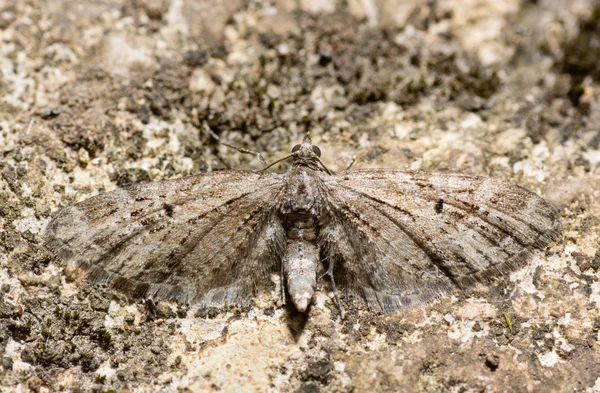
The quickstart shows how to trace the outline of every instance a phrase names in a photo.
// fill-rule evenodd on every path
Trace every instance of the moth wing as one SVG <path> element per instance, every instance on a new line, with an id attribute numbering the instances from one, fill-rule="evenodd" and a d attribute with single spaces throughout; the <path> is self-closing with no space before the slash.
<path id="1" fill-rule="evenodd" d="M 136 184 L 91 198 L 60 211 L 50 222 L 45 233 L 46 244 L 64 261 L 85 271 L 89 280 L 117 289 L 132 297 L 166 299 L 189 303 L 218 304 L 240 302 L 268 283 L 268 274 L 277 269 L 284 242 L 284 231 L 275 214 L 275 199 L 282 182 L 282 175 L 267 172 L 223 171 L 179 179 Z"/>
<path id="2" fill-rule="evenodd" d="M 370 307 L 391 311 L 417 303 L 430 301 L 449 291 L 466 288 L 479 281 L 485 281 L 523 265 L 533 250 L 543 248 L 556 238 L 562 228 L 557 210 L 543 198 L 519 186 L 496 179 L 448 173 L 428 173 L 394 170 L 362 170 L 344 172 L 334 176 L 322 176 L 328 201 L 322 224 L 320 235 L 326 258 L 335 266 L 335 277 L 352 291 L 364 297 Z"/>

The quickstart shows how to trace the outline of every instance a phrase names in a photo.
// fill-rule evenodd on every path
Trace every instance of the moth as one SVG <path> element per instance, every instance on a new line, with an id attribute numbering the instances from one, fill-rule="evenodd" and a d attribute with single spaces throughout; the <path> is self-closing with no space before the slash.
<path id="1" fill-rule="evenodd" d="M 349 170 L 334 174 L 320 161 L 321 152 L 308 135 L 282 160 L 291 159 L 291 168 L 283 174 L 266 171 L 220 171 L 177 179 L 135 184 L 93 197 L 60 211 L 49 223 L 45 235 L 46 244 L 69 265 L 83 270 L 90 281 L 108 286 L 136 298 L 151 298 L 206 305 L 220 305 L 243 302 L 272 285 L 271 274 L 281 274 L 283 289 L 298 311 L 304 312 L 310 307 L 319 276 L 329 276 L 335 294 L 338 283 L 348 292 L 364 299 L 370 308 L 390 312 L 415 304 L 430 301 L 450 292 L 492 279 L 523 265 L 534 250 L 546 247 L 561 231 L 559 213 L 549 202 L 522 187 L 497 179 L 453 173 L 437 173 L 384 169 Z"/>

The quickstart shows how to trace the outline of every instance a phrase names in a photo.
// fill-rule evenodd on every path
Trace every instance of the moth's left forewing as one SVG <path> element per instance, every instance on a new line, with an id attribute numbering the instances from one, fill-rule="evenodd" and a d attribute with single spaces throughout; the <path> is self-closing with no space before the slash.
<path id="1" fill-rule="evenodd" d="M 528 190 L 513 183 L 494 178 L 462 175 L 449 173 L 435 173 L 428 175 L 421 172 L 410 172 L 411 177 L 420 181 L 430 182 L 433 192 L 428 195 L 439 195 L 439 198 L 446 198 L 449 204 L 455 202 L 459 206 L 469 209 L 476 215 L 481 216 L 484 221 L 495 224 L 499 228 L 504 228 L 509 236 L 512 231 L 525 236 L 524 247 L 541 249 L 545 247 L 559 235 L 562 229 L 559 211 L 549 202 L 540 196 Z"/>
<path id="2" fill-rule="evenodd" d="M 533 250 L 545 247 L 561 232 L 561 226 L 558 212 L 549 202 L 525 189 L 501 180 L 447 173 L 431 173 L 391 170 L 345 171 L 335 176 L 324 178 L 329 198 L 329 223 L 323 227 L 323 240 L 330 258 L 340 260 L 338 270 L 341 280 L 349 281 L 356 291 L 361 292 L 370 305 L 392 310 L 417 302 L 426 301 L 454 288 L 466 288 L 473 283 L 496 276 L 522 265 Z M 334 234 L 343 234 L 342 246 L 333 244 Z"/>
<path id="3" fill-rule="evenodd" d="M 410 209 L 415 208 L 415 216 L 435 222 L 443 218 L 456 219 L 456 223 L 470 216 L 475 217 L 504 231 L 505 235 L 513 235 L 521 241 L 523 246 L 544 247 L 552 241 L 562 230 L 559 213 L 553 205 L 538 195 L 513 183 L 493 178 L 450 173 L 444 173 L 390 170 L 367 170 L 363 171 L 350 171 L 337 176 L 341 184 L 365 197 L 399 209 L 406 208 Z"/>

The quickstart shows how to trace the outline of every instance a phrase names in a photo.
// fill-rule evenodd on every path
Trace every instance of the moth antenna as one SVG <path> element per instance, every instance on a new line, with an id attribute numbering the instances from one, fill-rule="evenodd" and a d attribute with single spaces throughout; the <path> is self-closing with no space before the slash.
<path id="1" fill-rule="evenodd" d="M 204 130 L 213 138 L 219 143 L 227 147 L 231 148 L 240 152 L 241 153 L 254 155 L 265 168 L 267 164 L 261 154 L 255 151 L 248 149 L 226 142 L 210 129 L 208 125 L 204 124 Z"/>
<path id="2" fill-rule="evenodd" d="M 325 171 L 327 174 L 331 175 L 335 174 L 333 172 L 328 169 L 318 157 L 315 157 L 315 158 L 319 163 Z"/>
<path id="3" fill-rule="evenodd" d="M 267 165 L 262 168 L 261 171 L 263 171 L 273 166 L 278 163 L 286 160 L 296 155 L 296 153 L 292 153 L 288 155 L 275 161 L 270 164 Z"/>

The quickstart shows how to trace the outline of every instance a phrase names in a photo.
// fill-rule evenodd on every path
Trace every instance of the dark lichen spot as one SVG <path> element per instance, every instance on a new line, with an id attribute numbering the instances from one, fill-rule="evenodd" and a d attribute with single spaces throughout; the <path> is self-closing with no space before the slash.
<path id="1" fill-rule="evenodd" d="M 487 367 L 492 371 L 496 371 L 498 368 L 500 363 L 500 359 L 498 355 L 494 354 L 489 354 L 486 356 L 485 363 L 486 367 Z"/>
<path id="2" fill-rule="evenodd" d="M 174 212 L 174 206 L 171 204 L 166 203 L 164 204 L 163 205 L 163 210 L 164 208 L 166 214 L 168 217 L 172 217 Z"/>
<path id="3" fill-rule="evenodd" d="M 443 207 L 444 203 L 443 199 L 440 198 L 436 201 L 435 206 L 435 211 L 437 214 L 441 214 L 443 210 Z"/>
<path id="4" fill-rule="evenodd" d="M 332 369 L 333 369 L 331 361 L 328 359 L 318 359 L 308 364 L 305 371 L 301 375 L 301 380 L 305 382 L 311 382 L 309 381 L 319 382 L 320 384 L 327 385 L 330 381 L 332 377 L 331 374 Z"/>
<path id="5" fill-rule="evenodd" d="M 217 317 L 220 314 L 221 310 L 215 307 L 201 307 L 197 312 L 195 316 L 199 318 L 204 318 L 213 319 Z"/>

